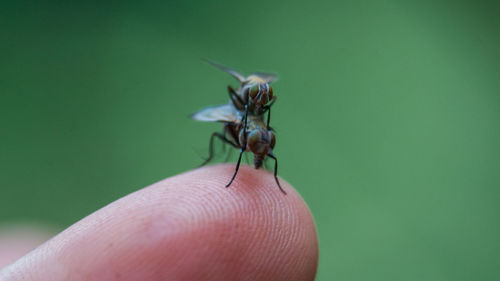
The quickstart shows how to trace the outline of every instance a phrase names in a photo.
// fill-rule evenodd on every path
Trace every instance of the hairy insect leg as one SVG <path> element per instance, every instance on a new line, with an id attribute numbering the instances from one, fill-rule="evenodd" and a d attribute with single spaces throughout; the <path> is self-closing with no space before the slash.
<path id="1" fill-rule="evenodd" d="M 270 125 L 269 127 L 270 122 L 271 108 L 271 107 L 274 103 L 276 101 L 276 97 L 274 96 L 271 101 L 270 104 L 264 107 L 264 112 L 268 111 L 267 122 L 267 130 L 270 130 Z"/>
<path id="2" fill-rule="evenodd" d="M 269 153 L 268 156 L 273 159 L 275 160 L 274 173 L 274 177 L 277 184 L 282 193 L 284 193 L 286 196 L 286 193 L 281 186 L 277 176 L 278 162 L 276 157 L 271 153 Z"/>
<path id="3" fill-rule="evenodd" d="M 243 152 L 244 152 L 244 148 L 241 148 L 240 151 L 239 157 L 237 162 L 235 171 L 230 181 L 226 186 L 227 189 L 230 185 L 231 185 L 235 178 L 239 169 L 242 156 Z"/>
<path id="4" fill-rule="evenodd" d="M 248 104 L 245 104 L 245 108 L 244 123 L 243 129 L 244 141 L 242 148 L 245 149 L 247 144 L 247 136 L 246 131 L 247 125 L 248 109 Z"/>
<path id="5" fill-rule="evenodd" d="M 245 109 L 244 124 L 243 128 L 244 136 L 244 142 L 241 148 L 240 147 L 240 152 L 237 163 L 235 171 L 230 181 L 226 186 L 226 188 L 230 186 L 235 178 L 239 169 L 241 161 L 242 155 L 246 148 L 246 133 L 247 123 L 248 109 L 248 105 L 245 105 Z"/>
<path id="6" fill-rule="evenodd" d="M 218 137 L 220 139 L 224 142 L 229 144 L 236 148 L 238 148 L 238 146 L 226 138 L 223 134 L 216 132 L 214 132 L 211 136 L 209 146 L 209 155 L 207 159 L 200 165 L 200 167 L 205 165 L 212 160 L 214 152 L 213 145 L 214 147 L 214 137 Z"/>
<path id="7" fill-rule="evenodd" d="M 242 109 L 244 104 L 245 104 L 243 100 L 242 99 L 231 86 L 228 86 L 228 92 L 231 100 L 235 106 L 236 107 L 241 110 Z"/>
<path id="8" fill-rule="evenodd" d="M 269 105 L 267 112 L 268 110 L 267 123 L 267 130 L 270 130 L 270 125 L 269 127 L 270 121 L 270 119 L 271 109 Z"/>

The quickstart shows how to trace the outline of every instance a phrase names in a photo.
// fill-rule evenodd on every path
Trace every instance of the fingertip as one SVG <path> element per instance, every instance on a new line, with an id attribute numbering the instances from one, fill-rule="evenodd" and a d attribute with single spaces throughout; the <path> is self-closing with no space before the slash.
<path id="1" fill-rule="evenodd" d="M 257 170 L 249 166 L 241 166 L 235 179 L 229 188 L 223 188 L 234 173 L 235 164 L 223 164 L 205 167 L 186 173 L 187 178 L 192 178 L 202 183 L 197 186 L 203 190 L 189 191 L 208 197 L 219 212 L 232 217 L 228 223 L 233 224 L 229 228 L 240 228 L 239 242 L 244 244 L 251 241 L 253 250 L 244 258 L 245 262 L 252 261 L 261 261 L 259 266 L 266 274 L 255 276 L 254 280 L 314 280 L 318 259 L 318 245 L 316 229 L 312 215 L 307 205 L 297 191 L 287 181 L 280 179 L 281 185 L 287 193 L 286 195 L 281 192 L 272 174 L 265 170 Z M 229 236 L 226 228 L 226 235 Z"/>
<path id="2" fill-rule="evenodd" d="M 169 178 L 133 193 L 97 211 L 71 227 L 47 243 L 30 257 L 31 269 L 39 269 L 36 274 L 44 274 L 56 280 L 55 275 L 66 276 L 80 272 L 82 278 L 101 279 L 117 276 L 124 280 L 314 280 L 317 265 L 318 249 L 315 226 L 309 209 L 300 196 L 286 181 L 280 181 L 287 194 L 280 193 L 272 174 L 243 165 L 229 188 L 224 188 L 234 172 L 234 163 L 201 168 Z M 52 271 L 50 266 L 57 262 L 57 271 Z M 17 264 L 18 270 L 27 264 L 22 262 Z"/>

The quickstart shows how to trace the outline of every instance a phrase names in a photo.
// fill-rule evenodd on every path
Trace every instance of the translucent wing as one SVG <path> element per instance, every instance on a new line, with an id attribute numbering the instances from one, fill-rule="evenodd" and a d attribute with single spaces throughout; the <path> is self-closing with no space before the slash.
<path id="1" fill-rule="evenodd" d="M 246 77 L 238 72 L 213 61 L 207 60 L 209 59 L 204 59 L 205 61 L 221 70 L 226 72 L 230 74 L 234 77 L 240 82 L 244 82 L 246 79 Z"/>
<path id="2" fill-rule="evenodd" d="M 199 121 L 210 122 L 226 122 L 239 123 L 240 121 L 237 110 L 235 109 L 233 105 L 229 104 L 223 105 L 205 108 L 191 115 L 191 119 L 192 118 Z"/>
<path id="3" fill-rule="evenodd" d="M 265 82 L 263 83 L 270 83 L 277 80 L 277 76 L 274 74 L 270 73 L 258 72 L 254 72 L 256 73 L 252 73 L 251 76 L 255 76 L 263 81 Z"/>

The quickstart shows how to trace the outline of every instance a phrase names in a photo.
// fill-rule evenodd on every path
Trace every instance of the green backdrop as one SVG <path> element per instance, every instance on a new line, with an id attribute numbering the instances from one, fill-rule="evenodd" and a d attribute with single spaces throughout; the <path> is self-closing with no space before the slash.
<path id="1" fill-rule="evenodd" d="M 227 103 L 226 85 L 236 81 L 200 60 L 204 56 L 247 73 L 257 70 L 276 72 L 280 78 L 273 86 L 278 99 L 273 109 L 272 125 L 278 131 L 276 152 L 280 161 L 280 175 L 294 185 L 304 197 L 315 216 L 320 240 L 320 266 L 317 280 L 500 280 L 500 6 L 498 1 L 248 1 L 160 1 L 152 4 L 55 1 L 2 1 L 0 11 L 0 223 L 22 220 L 37 220 L 65 227 L 113 200 L 158 180 L 196 167 L 207 152 L 209 134 L 221 125 L 195 122 L 186 116 L 205 106 Z"/>

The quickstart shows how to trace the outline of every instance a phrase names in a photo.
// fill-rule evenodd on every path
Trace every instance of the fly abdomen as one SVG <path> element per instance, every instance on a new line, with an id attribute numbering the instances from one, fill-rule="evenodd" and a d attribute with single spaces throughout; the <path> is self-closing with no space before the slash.
<path id="1" fill-rule="evenodd" d="M 265 157 L 265 155 L 260 155 L 254 154 L 254 165 L 255 169 L 259 169 L 262 165 Z"/>

